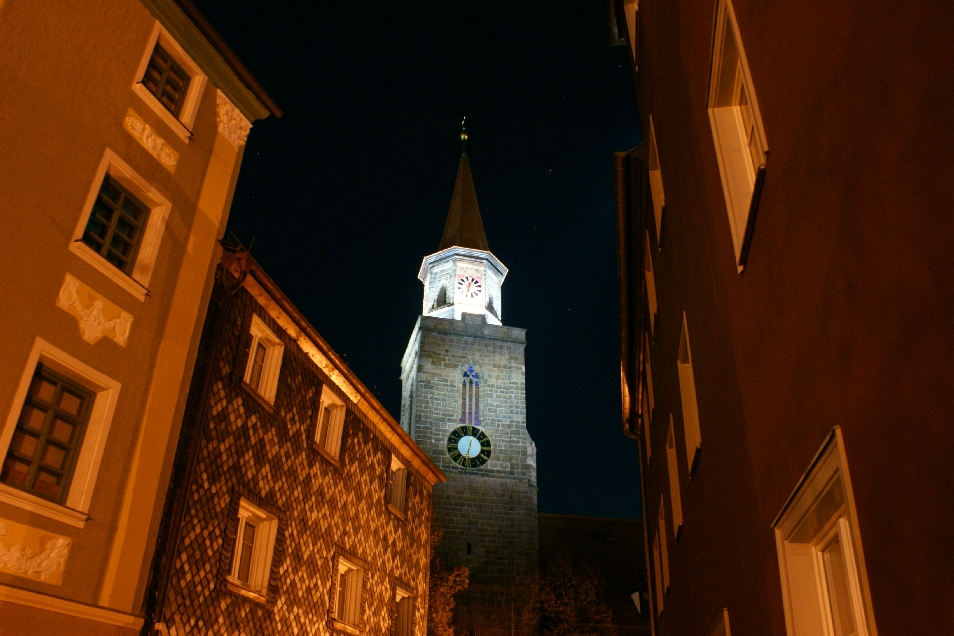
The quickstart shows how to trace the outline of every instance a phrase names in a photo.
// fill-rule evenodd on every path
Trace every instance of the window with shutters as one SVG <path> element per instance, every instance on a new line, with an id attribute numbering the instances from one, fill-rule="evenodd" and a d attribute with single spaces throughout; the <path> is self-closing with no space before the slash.
<path id="1" fill-rule="evenodd" d="M 253 315 L 250 328 L 251 340 L 246 368 L 243 379 L 244 383 L 262 398 L 270 404 L 274 403 L 278 384 L 284 348 L 282 343 L 257 315 Z"/>
<path id="2" fill-rule="evenodd" d="M 22 369 L 18 385 L 13 388 L 11 406 L 5 422 L 0 424 L 0 497 L 6 504 L 80 528 L 85 524 L 109 432 L 121 384 L 37 337 Z M 7 361 L 16 364 L 15 358 Z"/>
<path id="3" fill-rule="evenodd" d="M 720 0 L 717 7 L 708 102 L 708 111 L 724 193 L 738 268 L 744 267 L 750 245 L 766 162 L 768 148 L 754 89 L 731 0 Z"/>
<path id="4" fill-rule="evenodd" d="M 460 423 L 473 426 L 480 426 L 479 399 L 479 379 L 478 374 L 471 365 L 464 370 L 461 386 L 461 410 Z"/>
<path id="5" fill-rule="evenodd" d="M 658 527 L 660 546 L 662 573 L 662 585 L 664 593 L 668 592 L 670 585 L 670 573 L 668 551 L 668 543 L 666 529 L 666 519 L 664 501 L 664 497 L 660 495 L 660 500 L 658 518 Z"/>
<path id="6" fill-rule="evenodd" d="M 678 372 L 687 455 L 687 463 L 689 475 L 693 474 L 701 444 L 701 434 L 692 360 L 686 315 L 684 311 L 677 361 Z"/>
<path id="7" fill-rule="evenodd" d="M 729 616 L 727 608 L 723 608 L 719 613 L 717 619 L 709 632 L 709 636 L 731 636 L 731 632 L 729 622 Z"/>
<path id="8" fill-rule="evenodd" d="M 413 632 L 413 617 L 414 597 L 411 591 L 399 585 L 396 586 L 395 599 L 394 627 L 393 632 L 393 636 L 412 636 Z"/>
<path id="9" fill-rule="evenodd" d="M 207 77 L 178 43 L 157 22 L 148 41 L 132 88 L 154 112 L 184 141 L 189 142 L 199 103 L 207 81 Z"/>
<path id="10" fill-rule="evenodd" d="M 82 236 L 82 241 L 98 254 L 125 274 L 130 274 L 141 242 L 150 208 L 108 173 L 104 178 Z"/>
<path id="11" fill-rule="evenodd" d="M 664 593 L 662 569 L 661 558 L 660 535 L 664 530 L 657 529 L 653 545 L 653 570 L 654 574 L 656 609 L 657 614 L 662 613 L 664 606 Z"/>
<path id="12" fill-rule="evenodd" d="M 71 251 L 141 301 L 145 299 L 167 219 L 171 208 L 170 202 L 114 152 L 107 148 L 92 181 L 86 202 L 78 218 L 69 246 Z"/>
<path id="13" fill-rule="evenodd" d="M 386 494 L 386 499 L 389 509 L 403 517 L 405 512 L 406 494 L 408 479 L 408 470 L 396 455 L 392 454 L 388 478 Z"/>
<path id="14" fill-rule="evenodd" d="M 51 501 L 62 503 L 66 497 L 94 399 L 94 392 L 40 364 L 33 377 L 0 473 L 0 481 L 6 484 Z"/>
<path id="15" fill-rule="evenodd" d="M 254 505 L 243 497 L 239 502 L 238 520 L 228 582 L 232 585 L 264 598 L 267 594 L 269 578 L 278 526 L 278 519 L 274 516 Z"/>
<path id="16" fill-rule="evenodd" d="M 359 628 L 361 621 L 361 614 L 362 596 L 365 571 L 358 563 L 340 555 L 337 560 L 334 609 L 334 619 L 339 622 L 351 628 Z"/>
<path id="17" fill-rule="evenodd" d="M 325 384 L 322 388 L 313 442 L 314 446 L 330 458 L 337 461 L 339 457 L 346 409 L 344 402 L 335 394 L 329 386 Z"/>
<path id="18" fill-rule="evenodd" d="M 775 531 L 788 636 L 867 636 L 873 632 L 874 619 L 854 501 L 840 429 L 836 428 L 831 433 L 820 452 L 773 524 Z"/>

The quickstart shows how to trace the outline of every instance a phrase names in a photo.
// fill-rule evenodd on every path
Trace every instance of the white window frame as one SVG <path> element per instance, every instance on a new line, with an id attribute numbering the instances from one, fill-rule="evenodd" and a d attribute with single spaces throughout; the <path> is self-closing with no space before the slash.
<path id="1" fill-rule="evenodd" d="M 23 368 L 20 381 L 15 393 L 10 411 L 0 435 L 0 458 L 6 456 L 32 380 L 38 364 L 42 364 L 94 392 L 94 399 L 82 444 L 74 469 L 65 503 L 61 505 L 7 485 L 0 483 L 0 502 L 7 504 L 80 528 L 85 526 L 104 451 L 121 387 L 120 383 L 66 353 L 40 338 L 36 338 Z"/>
<path id="2" fill-rule="evenodd" d="M 315 447 L 322 451 L 333 459 L 338 460 L 340 452 L 346 408 L 344 401 L 335 394 L 329 385 L 323 385 L 319 406 L 313 441 Z M 324 414 L 327 410 L 330 414 L 327 422 L 328 430 L 323 444 L 321 440 L 324 424 Z"/>
<path id="3" fill-rule="evenodd" d="M 392 454 L 388 475 L 388 479 L 386 493 L 387 504 L 388 508 L 403 518 L 405 514 L 407 489 L 409 478 L 409 473 L 404 463 L 400 460 L 396 454 Z"/>
<path id="4" fill-rule="evenodd" d="M 768 151 L 768 147 L 752 79 L 731 0 L 719 0 L 716 9 L 707 107 L 728 214 L 738 271 L 744 268 L 754 223 L 753 203 L 757 206 L 760 186 Z M 741 89 L 750 103 L 753 132 L 753 142 L 761 160 L 757 167 L 746 134 L 738 96 Z"/>
<path id="5" fill-rule="evenodd" d="M 664 591 L 662 575 L 661 555 L 660 546 L 660 537 L 665 531 L 657 528 L 653 546 L 653 559 L 656 605 L 657 615 L 661 614 L 664 608 Z"/>
<path id="6" fill-rule="evenodd" d="M 413 636 L 414 603 L 414 593 L 400 585 L 395 585 L 395 602 L 393 636 Z"/>
<path id="7" fill-rule="evenodd" d="M 679 477 L 673 417 L 671 413 L 670 416 L 666 446 L 671 505 L 673 521 L 673 528 L 674 540 L 677 540 L 683 524 L 683 515 Z"/>
<path id="8" fill-rule="evenodd" d="M 250 592 L 263 598 L 267 597 L 268 585 L 278 528 L 278 519 L 273 515 L 253 504 L 244 497 L 240 499 L 235 542 L 232 554 L 232 562 L 227 580 L 230 587 L 239 591 Z M 241 562 L 241 552 L 246 525 L 254 523 L 256 530 L 253 542 L 248 582 L 238 579 Z"/>
<path id="9" fill-rule="evenodd" d="M 651 333 L 654 333 L 655 320 L 658 309 L 655 281 L 652 257 L 649 231 L 647 230 L 645 234 L 644 263 L 644 274 L 646 283 L 648 304 L 649 308 Z"/>
<path id="10" fill-rule="evenodd" d="M 656 135 L 652 115 L 649 115 L 649 159 L 648 164 L 651 194 L 654 208 L 654 216 L 656 225 L 657 243 L 661 244 L 661 226 L 665 203 L 665 197 Z"/>
<path id="11" fill-rule="evenodd" d="M 731 633 L 729 620 L 729 616 L 727 608 L 723 608 L 719 613 L 719 615 L 713 626 L 710 630 L 708 636 L 731 636 Z"/>
<path id="12" fill-rule="evenodd" d="M 252 340 L 249 350 L 249 354 L 243 378 L 243 382 L 267 402 L 273 404 L 276 396 L 283 355 L 284 346 L 279 338 L 271 331 L 260 317 L 253 314 L 250 329 Z M 266 350 L 263 368 L 257 386 L 250 384 L 256 348 L 260 344 L 264 345 Z"/>
<path id="13" fill-rule="evenodd" d="M 148 293 L 148 287 L 156 262 L 159 248 L 172 204 L 147 181 L 137 173 L 111 149 L 107 148 L 94 176 L 90 190 L 69 243 L 69 250 L 139 300 L 144 301 Z M 150 210 L 131 275 L 125 273 L 83 242 L 82 238 L 103 182 L 107 174 L 136 196 Z"/>
<path id="14" fill-rule="evenodd" d="M 199 105 L 208 78 L 184 50 L 158 22 L 156 22 L 137 71 L 132 89 L 186 144 L 191 140 L 192 130 Z M 185 99 L 178 118 L 163 105 L 142 83 L 143 78 L 157 41 L 191 77 Z"/>
<path id="15" fill-rule="evenodd" d="M 677 363 L 687 456 L 688 473 L 690 477 L 694 474 L 699 453 L 701 449 L 701 433 L 697 398 L 687 322 L 686 311 L 683 315 Z"/>
<path id="16" fill-rule="evenodd" d="M 670 586 L 670 574 L 667 533 L 666 530 L 665 499 L 663 495 L 660 495 L 660 500 L 658 518 L 658 527 L 662 567 L 662 580 L 664 593 L 668 593 Z"/>
<path id="17" fill-rule="evenodd" d="M 844 554 L 847 599 L 849 606 L 848 611 L 854 622 L 857 636 L 876 636 L 876 630 L 854 499 L 841 430 L 837 426 L 829 436 L 772 525 L 775 532 L 787 632 L 788 636 L 834 636 L 834 619 L 823 550 L 835 537 L 840 541 Z"/>
<path id="18" fill-rule="evenodd" d="M 335 621 L 354 630 L 360 629 L 365 569 L 355 562 L 343 556 L 338 556 L 335 571 L 334 593 L 332 607 L 333 616 Z M 345 582 L 345 593 L 342 599 L 340 592 L 340 588 L 343 578 Z"/>

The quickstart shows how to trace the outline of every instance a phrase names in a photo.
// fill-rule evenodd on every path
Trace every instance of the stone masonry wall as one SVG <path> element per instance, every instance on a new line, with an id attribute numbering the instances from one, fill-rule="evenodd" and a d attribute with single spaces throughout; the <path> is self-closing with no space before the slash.
<path id="1" fill-rule="evenodd" d="M 182 531 L 162 620 L 174 635 L 197 634 L 332 634 L 330 612 L 335 552 L 342 550 L 370 564 L 365 580 L 361 614 L 364 634 L 383 636 L 392 632 L 394 587 L 396 579 L 415 589 L 414 634 L 425 635 L 431 493 L 426 481 L 412 469 L 407 492 L 406 521 L 387 510 L 384 499 L 391 451 L 389 444 L 243 288 L 236 295 L 228 319 L 219 327 L 227 330 L 219 359 L 212 362 L 215 377 L 208 400 L 207 420 L 199 424 L 205 429 Z M 247 599 L 226 589 L 225 579 L 235 539 L 226 532 L 236 493 L 246 494 L 277 512 L 280 522 L 272 579 L 278 589 L 271 607 Z M 254 312 L 284 341 L 285 348 L 275 406 L 269 408 L 241 384 L 250 344 L 249 325 Z M 339 465 L 332 463 L 310 445 L 322 385 L 330 385 L 348 406 Z M 215 294 L 222 299 L 221 284 L 217 284 Z M 210 338 L 208 325 L 203 340 Z"/>
<path id="2" fill-rule="evenodd" d="M 419 318 L 401 368 L 405 399 L 411 403 L 406 411 L 406 425 L 415 440 L 447 476 L 447 482 L 434 487 L 434 516 L 445 532 L 439 552 L 447 564 L 469 566 L 472 584 L 504 585 L 515 577 L 537 571 L 536 477 L 535 451 L 526 429 L 525 384 L 525 330 L 473 322 L 423 317 Z M 480 426 L 493 442 L 491 460 L 480 469 L 461 469 L 447 455 L 446 446 L 448 434 L 460 424 L 461 375 L 466 365 L 473 365 L 480 378 Z M 471 554 L 467 554 L 467 543 L 471 543 Z"/>

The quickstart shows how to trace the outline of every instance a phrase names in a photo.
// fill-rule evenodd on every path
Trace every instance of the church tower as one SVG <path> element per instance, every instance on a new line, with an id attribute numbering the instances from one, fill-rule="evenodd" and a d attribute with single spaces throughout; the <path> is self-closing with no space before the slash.
<path id="1" fill-rule="evenodd" d="M 422 314 L 417 321 L 402 361 L 402 425 L 447 476 L 447 482 L 434 486 L 434 516 L 445 532 L 439 549 L 445 565 L 466 565 L 470 570 L 471 587 L 462 603 L 466 607 L 490 598 L 516 580 L 537 571 L 537 515 L 536 448 L 526 429 L 525 380 L 525 329 L 503 326 L 502 285 L 509 270 L 489 249 L 480 214 L 468 156 L 463 153 L 439 250 L 425 257 L 417 277 L 424 283 Z M 485 611 L 470 611 L 478 627 L 493 621 Z"/>

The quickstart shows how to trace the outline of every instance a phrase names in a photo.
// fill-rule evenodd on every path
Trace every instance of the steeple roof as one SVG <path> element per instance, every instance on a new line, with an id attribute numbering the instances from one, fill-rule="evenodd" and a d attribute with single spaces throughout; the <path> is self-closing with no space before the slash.
<path id="1" fill-rule="evenodd" d="M 462 154 L 454 190 L 439 250 L 443 250 L 454 246 L 489 251 L 488 245 L 481 218 L 468 157 L 466 154 Z"/>

